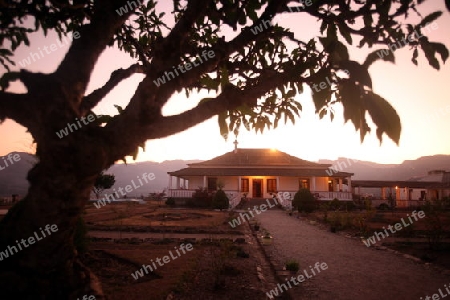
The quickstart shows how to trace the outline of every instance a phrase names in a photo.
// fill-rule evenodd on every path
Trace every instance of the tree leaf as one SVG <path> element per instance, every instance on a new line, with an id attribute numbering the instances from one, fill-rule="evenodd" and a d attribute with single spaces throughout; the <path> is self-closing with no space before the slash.
<path id="1" fill-rule="evenodd" d="M 396 111 L 387 100 L 376 94 L 369 91 L 365 96 L 365 101 L 366 107 L 373 121 L 378 127 L 377 132 L 378 139 L 382 142 L 382 134 L 386 133 L 388 137 L 392 140 L 398 145 L 399 143 L 401 131 L 401 123 L 400 118 Z"/>
<path id="2" fill-rule="evenodd" d="M 390 51 L 390 49 L 381 49 L 372 52 L 367 56 L 363 64 L 364 67 L 367 68 L 373 64 L 376 61 L 381 59 L 385 61 L 391 62 L 395 64 L 395 57 L 393 51 Z"/>
<path id="3" fill-rule="evenodd" d="M 364 110 L 364 105 L 362 100 L 361 91 L 361 87 L 354 84 L 355 83 L 348 79 L 344 79 L 339 86 L 339 99 L 342 103 L 344 110 L 344 119 L 347 123 L 348 119 L 352 122 L 357 130 L 360 128 L 361 122 L 361 110 Z"/>
<path id="4" fill-rule="evenodd" d="M 424 27 L 428 24 L 434 21 L 442 15 L 442 12 L 440 11 L 435 11 L 427 16 L 419 23 L 418 27 L 420 28 Z"/>
<path id="5" fill-rule="evenodd" d="M 416 47 L 413 52 L 412 62 L 417 66 L 418 64 L 417 60 L 418 54 L 418 50 Z"/>
<path id="6" fill-rule="evenodd" d="M 224 138 L 226 142 L 228 136 L 229 130 L 228 126 L 226 121 L 228 113 L 226 110 L 218 115 L 218 122 L 220 130 L 220 133 Z"/>
<path id="7" fill-rule="evenodd" d="M 347 43 L 351 45 L 352 43 L 352 38 L 350 33 L 344 25 L 340 23 L 338 23 L 338 26 L 340 34 L 343 36 Z"/>
<path id="8" fill-rule="evenodd" d="M 443 62 L 445 63 L 449 56 L 449 52 L 447 48 L 444 44 L 440 43 L 431 42 L 429 43 L 432 48 L 434 48 L 435 52 L 438 52 L 440 55 Z"/>
<path id="9" fill-rule="evenodd" d="M 440 68 L 440 66 L 439 62 L 435 56 L 436 52 L 435 50 L 428 41 L 422 40 L 421 44 L 421 48 L 425 55 L 430 65 L 431 66 L 437 70 L 441 69 Z"/>
<path id="10" fill-rule="evenodd" d="M 366 66 L 362 65 L 355 61 L 347 60 L 349 61 L 343 61 L 339 63 L 339 67 L 344 70 L 346 70 L 350 73 L 350 77 L 353 81 L 358 82 L 361 84 L 369 87 L 372 88 L 372 83 L 371 78 Z"/>

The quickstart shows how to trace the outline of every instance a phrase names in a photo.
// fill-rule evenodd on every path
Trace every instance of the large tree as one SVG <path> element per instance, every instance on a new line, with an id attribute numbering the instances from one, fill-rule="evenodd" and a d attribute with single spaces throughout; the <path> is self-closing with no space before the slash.
<path id="1" fill-rule="evenodd" d="M 425 16 L 420 15 L 420 0 L 205 0 L 173 1 L 173 10 L 168 18 L 161 13 L 161 6 L 153 1 L 95 0 L 5 0 L 0 2 L 0 61 L 7 70 L 0 80 L 0 121 L 10 118 L 28 129 L 37 145 L 36 152 L 39 161 L 27 175 L 30 186 L 27 196 L 11 209 L 0 224 L 0 251 L 17 245 L 16 240 L 26 239 L 47 225 L 57 224 L 58 231 L 0 261 L 0 290 L 3 298 L 26 299 L 75 299 L 88 293 L 104 299 L 100 284 L 93 273 L 78 260 L 73 242 L 74 228 L 99 174 L 120 159 L 137 153 L 138 147 L 147 141 L 172 135 L 218 115 L 221 134 L 238 133 L 240 126 L 258 131 L 277 126 L 279 120 L 294 121 L 302 107 L 294 97 L 303 92 L 306 85 L 312 88 L 312 98 L 319 116 L 333 113 L 333 106 L 340 102 L 344 108 L 344 119 L 352 122 L 363 138 L 371 130 L 366 119 L 370 114 L 380 141 L 384 133 L 398 144 L 401 129 L 399 116 L 388 102 L 373 91 L 368 67 L 378 59 L 395 62 L 394 52 L 387 50 L 383 56 L 373 52 L 372 47 L 394 50 L 393 45 L 410 48 L 414 64 L 420 51 L 436 70 L 448 56 L 447 47 L 421 36 L 423 29 L 440 16 L 441 11 Z M 12 56 L 19 45 L 29 45 L 28 37 L 31 33 L 54 31 L 62 38 L 69 35 L 74 37 L 69 50 L 55 71 L 48 74 L 30 72 L 15 66 Z M 144 75 L 126 107 L 115 117 L 92 117 L 92 111 L 112 89 L 137 72 Z M 136 61 L 127 68 L 114 71 L 102 87 L 88 94 L 86 90 L 99 57 L 108 46 L 115 46 Z M 176 115 L 164 116 L 161 109 L 175 92 L 186 90 L 187 94 L 202 90 L 214 90 L 217 96 L 203 99 L 196 107 Z M 271 20 L 280 15 L 295 14 L 300 28 L 302 20 L 314 18 L 320 23 L 320 34 L 311 29 L 310 39 L 303 40 L 290 29 L 276 24 Z M 356 44 L 370 52 L 365 61 L 352 60 L 346 47 Z M 72 133 L 60 138 L 55 133 L 77 121 L 81 126 Z M 26 87 L 26 93 L 12 93 L 7 86 L 17 79 Z M 301 27 L 302 35 L 310 28 Z M 157 81 L 164 76 L 167 82 Z"/>

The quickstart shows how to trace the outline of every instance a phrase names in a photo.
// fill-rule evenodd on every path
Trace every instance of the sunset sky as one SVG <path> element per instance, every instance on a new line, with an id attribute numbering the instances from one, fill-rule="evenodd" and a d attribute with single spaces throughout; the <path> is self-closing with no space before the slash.
<path id="1" fill-rule="evenodd" d="M 361 145 L 359 135 L 351 123 L 343 124 L 342 109 L 336 108 L 336 118 L 332 123 L 326 116 L 322 121 L 314 112 L 310 88 L 305 88 L 303 95 L 297 95 L 303 106 L 301 118 L 296 120 L 296 124 L 280 125 L 278 129 L 256 134 L 242 129 L 238 139 L 240 148 L 275 148 L 301 158 L 313 161 L 320 159 L 335 159 L 339 157 L 349 157 L 361 160 L 368 160 L 380 163 L 401 163 L 403 160 L 438 154 L 450 154 L 450 140 L 448 132 L 450 128 L 450 61 L 438 71 L 429 66 L 421 51 L 419 57 L 419 67 L 411 63 L 412 52 L 406 48 L 395 51 L 396 65 L 379 61 L 371 65 L 370 72 L 372 76 L 374 90 L 390 102 L 399 113 L 402 123 L 402 132 L 399 147 L 385 136 L 381 145 L 375 135 L 375 129 Z M 159 161 L 178 159 L 210 159 L 233 149 L 234 135 L 226 141 L 220 136 L 216 117 L 195 127 L 165 139 L 147 141 L 146 152 L 140 153 L 137 161 Z M 12 151 L 35 152 L 31 137 L 24 128 L 8 119 L 0 128 L 0 157 Z M 126 55 L 111 47 L 104 52 L 94 71 L 88 92 L 101 86 L 115 69 L 127 67 L 134 62 Z M 98 113 L 116 114 L 115 104 L 126 106 L 142 76 L 138 74 L 118 85 L 94 111 Z M 438 28 L 426 35 L 433 41 L 444 43 L 450 49 L 450 16 L 444 7 L 444 0 L 430 0 L 421 6 L 421 12 L 427 14 L 438 9 L 444 11 L 444 15 L 437 20 Z M 69 48 L 67 44 L 63 44 L 57 50 L 30 64 L 27 69 L 37 72 L 53 72 Z M 278 20 L 280 24 L 289 26 L 302 37 L 311 38 L 319 25 L 312 20 L 300 21 L 297 16 L 286 16 Z M 173 96 L 164 109 L 163 114 L 175 114 L 195 106 L 204 95 L 193 95 L 189 99 L 182 93 Z M 31 47 L 20 47 L 14 61 L 19 62 L 40 48 L 50 45 L 56 41 L 55 33 L 45 37 L 36 33 L 31 39 Z M 359 50 L 354 46 L 353 59 L 363 62 L 368 50 Z M 22 87 L 16 83 L 10 91 L 25 92 Z"/>

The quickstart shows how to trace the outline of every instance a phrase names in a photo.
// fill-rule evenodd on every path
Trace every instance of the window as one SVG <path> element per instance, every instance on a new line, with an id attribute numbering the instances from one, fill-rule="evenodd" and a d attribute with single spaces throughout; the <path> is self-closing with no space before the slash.
<path id="1" fill-rule="evenodd" d="M 306 189 L 310 190 L 310 180 L 308 179 L 299 179 L 299 189 Z"/>
<path id="2" fill-rule="evenodd" d="M 208 190 L 211 191 L 217 190 L 217 178 L 212 177 L 208 177 Z"/>
<path id="3" fill-rule="evenodd" d="M 249 179 L 247 178 L 242 178 L 241 181 L 241 192 L 245 192 L 248 193 L 249 191 Z"/>
<path id="4" fill-rule="evenodd" d="M 277 184 L 276 179 L 267 179 L 267 191 L 268 193 L 272 193 L 277 191 Z"/>

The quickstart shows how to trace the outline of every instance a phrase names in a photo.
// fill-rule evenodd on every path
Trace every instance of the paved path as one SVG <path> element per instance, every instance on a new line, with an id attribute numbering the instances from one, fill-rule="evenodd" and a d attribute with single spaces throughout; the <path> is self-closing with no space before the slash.
<path id="1" fill-rule="evenodd" d="M 261 226 L 269 231 L 274 236 L 273 251 L 281 260 L 294 259 L 300 263 L 300 271 L 305 270 L 310 274 L 309 265 L 313 266 L 316 262 L 328 264 L 328 269 L 302 283 L 302 288 L 293 288 L 294 299 L 354 300 L 352 299 L 371 300 L 432 299 L 426 298 L 427 294 L 431 297 L 441 289 L 444 295 L 448 295 L 443 284 L 450 286 L 450 276 L 436 269 L 391 252 L 368 248 L 359 241 L 323 230 L 302 220 L 287 216 L 285 212 L 275 209 L 259 214 L 257 219 L 261 222 Z"/>

